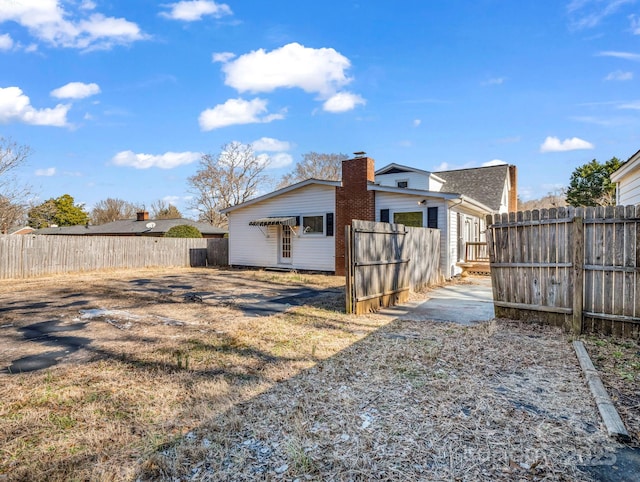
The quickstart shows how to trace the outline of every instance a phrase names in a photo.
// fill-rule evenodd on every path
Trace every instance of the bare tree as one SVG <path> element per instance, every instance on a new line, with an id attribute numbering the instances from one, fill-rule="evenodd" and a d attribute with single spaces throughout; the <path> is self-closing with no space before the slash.
<path id="1" fill-rule="evenodd" d="M 182 214 L 180 212 L 177 207 L 163 200 L 158 200 L 151 204 L 151 217 L 154 219 L 177 219 L 182 218 Z"/>
<path id="2" fill-rule="evenodd" d="M 565 207 L 568 205 L 566 201 L 566 189 L 561 188 L 548 193 L 546 196 L 541 198 L 518 202 L 518 210 L 525 211 L 537 209 L 547 209 L 552 208 Z"/>
<path id="3" fill-rule="evenodd" d="M 285 187 L 311 178 L 336 181 L 341 179 L 341 166 L 343 160 L 348 159 L 347 155 L 340 153 L 335 153 L 327 154 L 314 152 L 310 152 L 303 155 L 302 161 L 298 162 L 293 171 L 283 176 L 277 187 L 280 188 Z"/>
<path id="4" fill-rule="evenodd" d="M 31 149 L 25 145 L 20 145 L 10 139 L 6 138 L 0 137 L 0 233 L 6 234 L 10 228 L 17 225 L 19 221 L 24 219 L 27 207 L 27 201 L 31 193 L 30 187 L 22 184 L 18 182 L 14 172 L 24 164 L 31 153 Z"/>
<path id="5" fill-rule="evenodd" d="M 242 203 L 257 195 L 261 184 L 269 180 L 263 173 L 267 165 L 259 158 L 255 154 L 251 146 L 237 142 L 233 142 L 222 146 L 221 152 L 217 156 L 205 155 L 201 158 L 200 165 L 195 175 L 189 178 L 188 182 L 194 195 L 193 205 L 200 213 L 200 219 L 216 226 L 227 227 L 227 219 L 219 210 Z"/>
<path id="6" fill-rule="evenodd" d="M 92 223 L 98 225 L 112 222 L 117 220 L 132 219 L 136 217 L 136 213 L 139 209 L 136 205 L 124 200 L 116 198 L 108 198 L 98 202 L 91 211 L 91 219 Z"/>

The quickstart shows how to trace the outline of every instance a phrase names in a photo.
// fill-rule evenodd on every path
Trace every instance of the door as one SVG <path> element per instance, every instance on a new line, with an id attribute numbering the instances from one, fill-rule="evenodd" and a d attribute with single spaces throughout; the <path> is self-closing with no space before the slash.
<path id="1" fill-rule="evenodd" d="M 279 247 L 278 260 L 279 264 L 291 264 L 292 245 L 292 237 L 291 228 L 288 226 L 279 226 Z"/>

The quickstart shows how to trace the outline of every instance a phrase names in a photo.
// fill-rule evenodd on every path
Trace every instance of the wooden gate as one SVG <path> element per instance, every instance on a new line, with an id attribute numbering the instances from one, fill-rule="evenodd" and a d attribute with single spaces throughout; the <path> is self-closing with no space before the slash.
<path id="1" fill-rule="evenodd" d="M 515 319 L 534 319 L 559 326 L 578 334 L 585 332 L 598 332 L 640 339 L 640 206 L 619 206 L 603 208 L 563 208 L 505 214 L 487 218 L 487 238 L 490 260 L 496 316 Z"/>
<path id="2" fill-rule="evenodd" d="M 401 224 L 380 223 L 354 220 L 351 226 L 347 226 L 345 234 L 346 280 L 346 313 L 362 314 L 384 307 L 405 302 L 408 298 L 410 290 L 438 283 L 441 279 L 439 262 L 440 256 L 440 231 L 435 229 L 405 227 Z"/>

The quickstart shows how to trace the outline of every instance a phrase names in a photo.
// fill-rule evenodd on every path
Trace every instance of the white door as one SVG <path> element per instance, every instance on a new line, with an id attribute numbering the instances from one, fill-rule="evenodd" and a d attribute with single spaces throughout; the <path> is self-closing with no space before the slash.
<path id="1" fill-rule="evenodd" d="M 279 256 L 278 262 L 281 264 L 291 264 L 292 244 L 292 237 L 291 228 L 288 226 L 279 226 Z"/>

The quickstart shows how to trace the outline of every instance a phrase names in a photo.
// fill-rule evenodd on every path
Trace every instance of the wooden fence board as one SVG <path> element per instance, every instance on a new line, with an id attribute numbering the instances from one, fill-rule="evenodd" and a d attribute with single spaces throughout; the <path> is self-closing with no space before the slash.
<path id="1" fill-rule="evenodd" d="M 359 314 L 406 301 L 410 290 L 417 290 L 439 282 L 441 278 L 439 262 L 440 256 L 440 234 L 438 230 L 422 228 L 411 228 L 399 224 L 381 223 L 355 220 L 345 230 L 347 272 L 346 306 L 347 312 Z"/>
<path id="2" fill-rule="evenodd" d="M 640 207 L 564 208 L 517 213 L 487 218 L 488 229 L 487 236 L 495 305 L 497 316 L 509 316 L 524 319 L 537 318 L 575 332 L 585 331 L 640 338 Z"/>
<path id="3" fill-rule="evenodd" d="M 211 239 L 99 236 L 54 236 L 32 235 L 0 235 L 0 279 L 29 278 L 51 274 L 122 268 L 137 268 L 157 266 L 206 266 L 210 250 L 216 257 L 208 264 L 227 265 L 225 259 L 228 255 L 228 239 Z"/>

